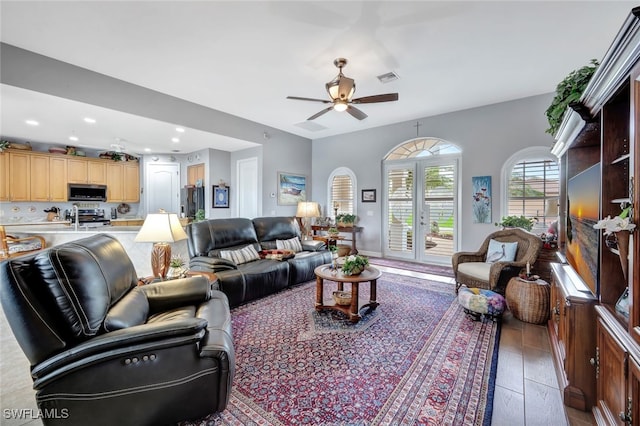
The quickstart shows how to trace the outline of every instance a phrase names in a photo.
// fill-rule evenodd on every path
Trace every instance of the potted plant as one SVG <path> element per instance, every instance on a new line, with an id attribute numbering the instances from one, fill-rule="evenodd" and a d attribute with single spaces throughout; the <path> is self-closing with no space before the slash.
<path id="1" fill-rule="evenodd" d="M 0 143 L 0 152 L 2 152 L 10 147 L 10 142 L 6 140 L 1 140 Z"/>
<path id="2" fill-rule="evenodd" d="M 556 89 L 556 94 L 551 104 L 546 111 L 546 115 L 550 126 L 545 132 L 554 136 L 559 129 L 568 106 L 572 106 L 578 102 L 586 87 L 599 65 L 599 62 L 595 59 L 591 59 L 590 64 L 571 72 L 563 81 L 559 83 Z"/>
<path id="3" fill-rule="evenodd" d="M 353 226 L 356 220 L 356 215 L 345 213 L 341 213 L 336 216 L 336 220 L 337 226 L 345 227 L 349 227 Z"/>
<path id="4" fill-rule="evenodd" d="M 169 279 L 173 279 L 180 278 L 186 271 L 185 263 L 183 259 L 179 256 L 171 257 L 169 268 L 167 271 L 166 278 Z"/>
<path id="5" fill-rule="evenodd" d="M 347 276 L 356 275 L 360 274 L 369 264 L 368 258 L 360 255 L 349 255 L 345 260 L 342 266 L 342 273 Z"/>
<path id="6" fill-rule="evenodd" d="M 534 219 L 528 218 L 524 216 L 507 216 L 502 218 L 502 219 L 499 223 L 495 223 L 495 226 L 501 226 L 505 228 L 512 228 L 516 227 L 518 228 L 522 228 L 530 232 L 534 223 Z"/>
<path id="7" fill-rule="evenodd" d="M 333 227 L 328 228 L 327 231 L 328 235 L 332 237 L 334 237 L 338 236 L 340 232 L 339 231 L 337 228 L 332 226 Z"/>
<path id="8" fill-rule="evenodd" d="M 205 212 L 203 209 L 199 209 L 196 213 L 195 217 L 195 221 L 197 222 L 205 220 Z"/>

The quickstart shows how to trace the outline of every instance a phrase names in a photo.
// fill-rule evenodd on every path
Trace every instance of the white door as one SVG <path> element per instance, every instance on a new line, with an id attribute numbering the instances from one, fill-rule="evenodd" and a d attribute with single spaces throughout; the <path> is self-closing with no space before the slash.
<path id="1" fill-rule="evenodd" d="M 147 213 L 156 213 L 161 209 L 171 213 L 180 213 L 179 203 L 180 205 L 180 174 L 179 165 L 174 163 L 147 163 L 145 177 L 146 195 L 145 199 L 147 208 Z"/>
<path id="2" fill-rule="evenodd" d="M 457 219 L 457 161 L 453 159 L 446 161 L 439 159 L 417 160 L 385 163 L 384 169 L 385 183 L 384 201 L 385 217 L 383 255 L 387 257 L 434 263 L 450 263 L 451 256 L 455 250 L 455 235 Z"/>
<path id="3" fill-rule="evenodd" d="M 251 158 L 243 159 L 237 161 L 237 179 L 238 187 L 236 199 L 237 213 L 238 217 L 253 218 L 258 217 L 262 214 L 259 208 L 259 196 L 260 192 L 258 176 L 258 160 L 256 156 Z"/>

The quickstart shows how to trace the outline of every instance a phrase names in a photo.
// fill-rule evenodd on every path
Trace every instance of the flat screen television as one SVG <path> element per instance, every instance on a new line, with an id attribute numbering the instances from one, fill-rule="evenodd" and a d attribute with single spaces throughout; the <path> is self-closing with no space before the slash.
<path id="1" fill-rule="evenodd" d="M 600 230 L 594 229 L 593 225 L 599 220 L 600 189 L 600 164 L 598 163 L 570 178 L 567 183 L 567 200 L 566 247 L 565 254 L 568 262 L 589 288 L 594 295 L 598 295 L 599 287 L 598 278 Z"/>

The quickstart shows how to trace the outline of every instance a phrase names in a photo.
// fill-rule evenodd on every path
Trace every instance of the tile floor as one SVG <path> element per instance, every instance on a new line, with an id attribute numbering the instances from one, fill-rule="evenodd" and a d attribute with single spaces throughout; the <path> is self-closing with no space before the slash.
<path id="1" fill-rule="evenodd" d="M 521 322 L 507 312 L 504 317 L 500 342 L 492 424 L 496 426 L 537 425 L 566 425 L 579 426 L 595 424 L 591 414 L 565 407 L 562 403 L 554 368 L 546 327 Z M 40 420 L 33 418 L 37 411 L 29 373 L 29 365 L 13 336 L 2 312 L 0 319 L 0 425 L 14 426 L 23 425 L 33 426 L 42 424 Z M 380 267 L 380 270 L 442 281 L 452 281 L 452 279 L 413 272 Z"/>

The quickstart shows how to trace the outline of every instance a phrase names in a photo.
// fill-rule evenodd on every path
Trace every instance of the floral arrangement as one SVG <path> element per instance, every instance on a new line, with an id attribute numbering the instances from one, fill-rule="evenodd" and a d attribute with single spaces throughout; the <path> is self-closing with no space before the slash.
<path id="1" fill-rule="evenodd" d="M 621 214 L 614 217 L 613 218 L 609 215 L 605 218 L 598 221 L 592 228 L 599 229 L 604 229 L 604 235 L 606 236 L 616 232 L 623 231 L 631 231 L 635 229 L 636 225 L 630 222 L 629 213 L 630 213 L 631 205 L 622 210 Z"/>
<path id="2" fill-rule="evenodd" d="M 351 255 L 346 258 L 344 263 L 342 266 L 342 273 L 345 275 L 356 275 L 362 272 L 369 264 L 368 258 L 358 255 Z"/>

